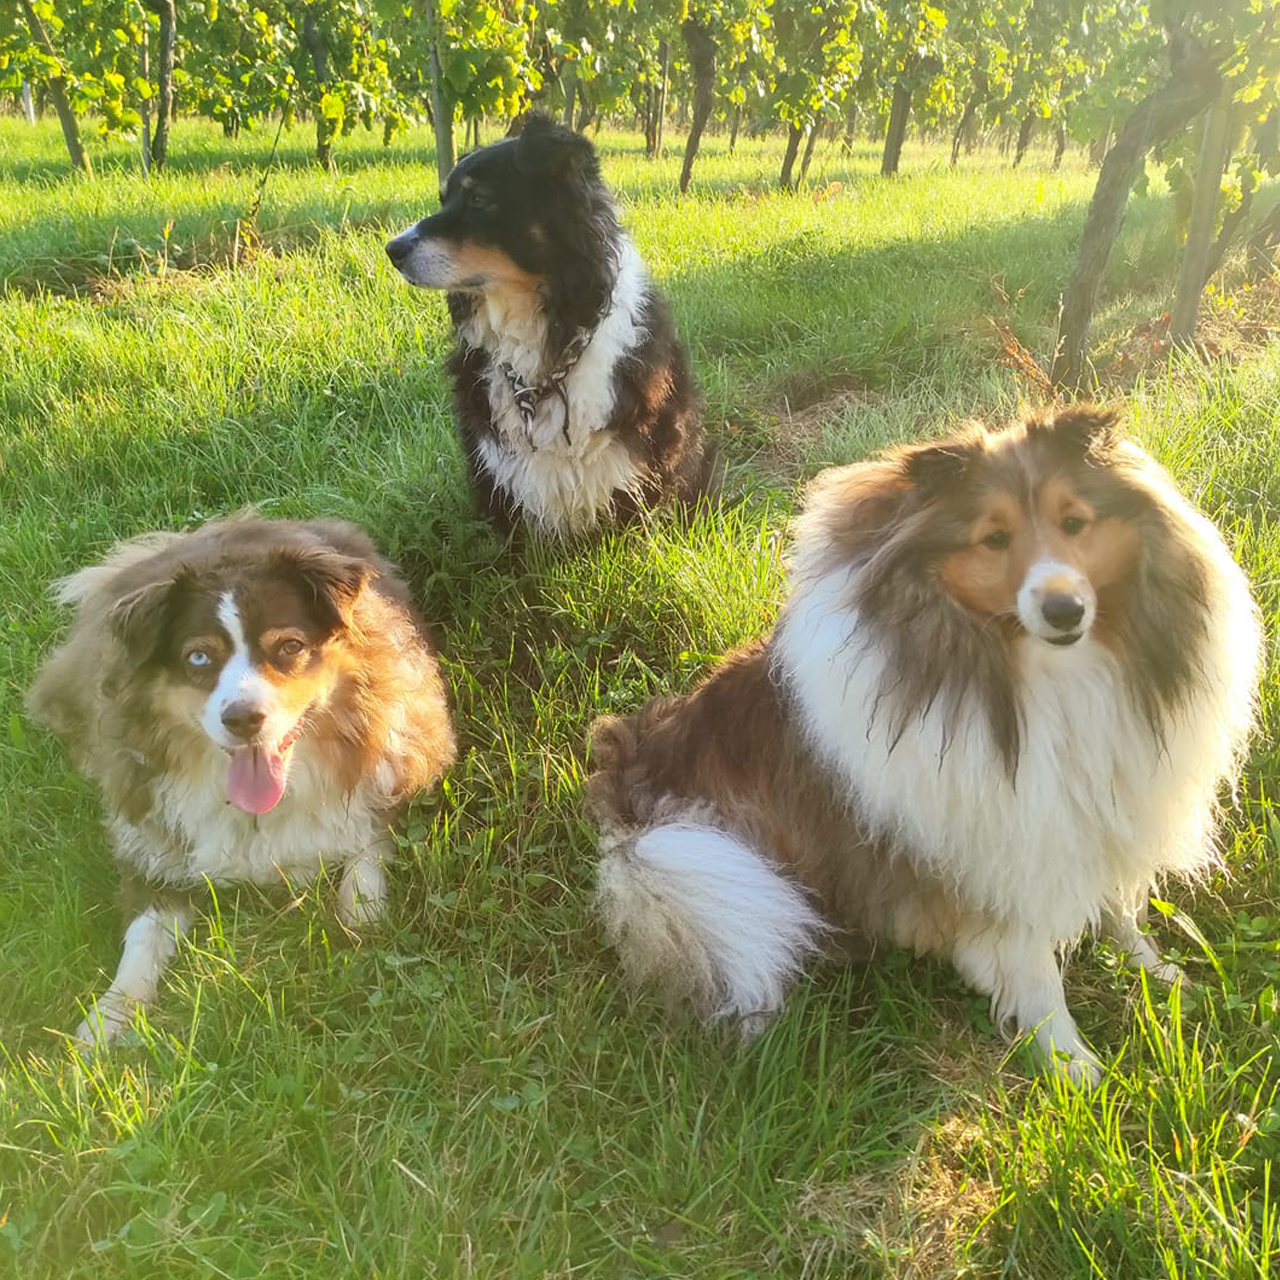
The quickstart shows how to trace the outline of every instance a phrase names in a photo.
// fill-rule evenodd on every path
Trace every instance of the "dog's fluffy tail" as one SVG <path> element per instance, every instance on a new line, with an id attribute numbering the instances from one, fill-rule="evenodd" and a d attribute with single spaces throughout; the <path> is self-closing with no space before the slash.
<path id="1" fill-rule="evenodd" d="M 658 980 L 672 1001 L 688 1000 L 703 1020 L 737 1019 L 745 1032 L 761 1029 L 783 1006 L 787 988 L 827 927 L 800 890 L 740 838 L 714 826 L 675 820 L 636 832 L 607 832 L 602 836 L 597 903 L 612 942 L 617 946 L 629 976 L 636 981 Z"/>
<path id="2" fill-rule="evenodd" d="M 593 773 L 586 787 L 588 803 L 601 831 L 597 907 L 630 977 L 637 982 L 658 981 L 672 1002 L 688 1001 L 703 1020 L 737 1019 L 745 1032 L 761 1029 L 783 1006 L 787 988 L 828 928 L 800 888 L 782 874 L 769 858 L 729 830 L 710 806 L 689 807 L 654 792 L 646 765 L 646 745 L 660 752 L 663 726 L 680 705 L 678 700 L 653 699 L 637 716 L 600 718 L 590 730 Z"/>

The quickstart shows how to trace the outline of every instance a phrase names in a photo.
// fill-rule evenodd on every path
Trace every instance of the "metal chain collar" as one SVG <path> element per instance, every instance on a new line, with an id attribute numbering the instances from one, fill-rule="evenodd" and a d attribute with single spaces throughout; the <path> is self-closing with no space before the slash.
<path id="1" fill-rule="evenodd" d="M 570 442 L 569 404 L 565 384 L 570 373 L 582 357 L 594 334 L 594 329 L 580 329 L 566 346 L 558 364 L 541 384 L 531 385 L 508 363 L 503 362 L 498 365 L 511 390 L 515 404 L 523 423 L 528 444 L 534 448 L 533 427 L 539 405 L 553 394 L 559 398 L 564 407 L 565 414 L 563 431 L 566 442 Z"/>

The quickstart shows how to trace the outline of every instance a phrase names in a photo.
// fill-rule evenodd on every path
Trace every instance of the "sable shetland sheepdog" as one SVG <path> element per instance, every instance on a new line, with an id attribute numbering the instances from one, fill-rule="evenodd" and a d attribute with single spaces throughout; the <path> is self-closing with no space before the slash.
<path id="1" fill-rule="evenodd" d="M 949 958 L 965 980 L 992 998 L 994 1017 L 1027 1033 L 1076 1080 L 1096 1081 L 1098 1066 L 1066 1007 L 1057 951 L 1095 924 L 1115 936 L 1133 963 L 1168 981 L 1177 976 L 1138 927 L 1150 884 L 1166 873 L 1196 873 L 1209 863 L 1218 789 L 1236 775 L 1252 717 L 1262 636 L 1248 584 L 1211 524 L 1191 508 L 1148 455 L 1117 437 L 1115 413 L 1079 406 L 996 433 L 975 425 L 944 441 L 894 450 L 875 461 L 828 471 L 815 482 L 796 530 L 789 599 L 770 639 L 735 652 L 694 692 L 594 726 L 588 799 L 602 830 L 599 899 L 608 928 L 633 976 L 658 978 L 705 1016 L 756 1021 L 781 1009 L 787 984 L 828 931 L 841 930 L 851 943 L 887 943 Z"/>
<path id="2" fill-rule="evenodd" d="M 70 634 L 44 665 L 28 698 L 32 711 L 69 744 L 76 765 L 102 788 L 107 824 L 132 917 L 116 977 L 76 1033 L 82 1041 L 111 1040 L 130 1023 L 135 1006 L 149 1001 L 207 882 L 304 883 L 325 865 L 343 868 L 337 902 L 341 920 L 354 927 L 377 919 L 386 893 L 383 865 L 394 852 L 387 826 L 410 796 L 434 783 L 454 756 L 454 740 L 438 664 L 400 576 L 358 528 L 336 520 L 293 522 L 237 517 L 208 523 L 193 533 L 153 533 L 119 544 L 106 560 L 58 583 L 58 599 L 77 608 Z"/>
<path id="3" fill-rule="evenodd" d="M 385 248 L 393 264 L 412 285 L 444 289 L 459 343 L 449 363 L 464 453 L 476 496 L 485 514 L 506 532 L 520 518 L 546 534 L 571 535 L 671 499 L 696 500 L 708 481 L 711 459 L 701 431 L 698 396 L 668 310 L 618 220 L 591 144 L 584 137 L 535 115 L 520 134 L 463 156 L 446 180 L 439 211 L 390 241 Z"/>

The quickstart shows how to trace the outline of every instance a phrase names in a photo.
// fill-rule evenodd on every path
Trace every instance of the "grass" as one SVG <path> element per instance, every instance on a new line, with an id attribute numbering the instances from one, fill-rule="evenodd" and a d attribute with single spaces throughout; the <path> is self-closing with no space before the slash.
<path id="1" fill-rule="evenodd" d="M 1103 946 L 1082 945 L 1067 974 L 1072 1008 L 1112 1069 L 1096 1096 L 1063 1093 L 996 1037 L 984 1007 L 945 967 L 888 955 L 867 968 L 818 968 L 772 1031 L 745 1049 L 707 1037 L 625 992 L 589 913 L 594 848 L 579 808 L 584 729 L 592 715 L 686 687 L 728 647 L 769 627 L 783 590 L 777 547 L 803 481 L 818 469 L 975 412 L 1008 415 L 1028 389 L 1001 363 L 995 322 L 1043 356 L 1093 179 L 1081 165 L 1011 171 L 993 154 L 949 171 L 940 152 L 916 147 L 897 182 L 876 177 L 873 150 L 819 153 L 808 192 L 772 192 L 781 143 L 753 140 L 730 159 L 715 138 L 688 200 L 672 196 L 678 158 L 646 163 L 631 136 L 606 135 L 604 164 L 642 251 L 671 297 L 730 465 L 726 504 L 683 528 L 666 520 L 570 549 L 507 553 L 470 514 L 440 366 L 448 340 L 442 300 L 405 289 L 383 259 L 382 239 L 429 208 L 435 178 L 422 135 L 383 151 L 346 142 L 334 177 L 310 168 L 305 133 L 285 137 L 256 220 L 248 221 L 272 140 L 261 133 L 232 144 L 193 124 L 175 129 L 172 172 L 146 183 L 124 148 L 102 148 L 93 182 L 66 180 L 57 129 L 4 121 L 0 138 L 0 733 L 0 965 L 0 1274 L 27 1277 L 735 1277 L 1267 1277 L 1274 1268 L 1280 1204 L 1272 1168 L 1280 1148 L 1280 904 L 1276 677 L 1268 677 L 1260 738 L 1222 842 L 1229 871 L 1194 889 L 1171 887 L 1159 934 L 1195 980 L 1182 994 L 1145 988 Z M 92 791 L 21 711 L 21 692 L 61 624 L 47 582 L 138 530 L 187 524 L 252 503 L 271 516 L 331 512 L 362 521 L 406 568 L 441 637 L 465 754 L 446 785 L 411 813 L 387 927 L 358 942 L 337 927 L 325 885 L 294 897 L 223 894 L 173 965 L 157 1010 L 115 1053 L 84 1066 L 64 1036 L 118 957 L 112 873 Z M 1273 635 L 1280 608 L 1280 349 L 1253 344 L 1214 366 L 1148 367 L 1126 398 L 1130 426 L 1222 526 L 1253 577 Z M 1101 359 L 1168 302 L 1176 252 L 1158 191 L 1132 206 L 1098 317 Z"/>

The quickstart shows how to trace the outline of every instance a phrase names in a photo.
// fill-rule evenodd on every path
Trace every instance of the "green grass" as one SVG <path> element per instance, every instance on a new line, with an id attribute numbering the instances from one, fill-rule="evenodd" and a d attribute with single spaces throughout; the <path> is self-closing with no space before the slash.
<path id="1" fill-rule="evenodd" d="M 56 128 L 0 127 L 0 718 L 0 1040 L 0 1276 L 43 1277 L 760 1277 L 1265 1277 L 1274 1270 L 1280 1198 L 1272 1167 L 1280 1147 L 1280 903 L 1276 678 L 1267 678 L 1260 738 L 1223 840 L 1229 872 L 1194 890 L 1174 887 L 1159 934 L 1195 980 L 1181 996 L 1142 987 L 1105 947 L 1083 944 L 1068 972 L 1069 1001 L 1112 1072 L 1094 1097 L 1060 1091 L 995 1036 L 984 1006 L 945 967 L 888 955 L 867 968 L 818 968 L 772 1031 L 746 1048 L 705 1036 L 624 990 L 589 911 L 594 847 L 580 808 L 584 730 L 592 715 L 686 687 L 729 647 L 769 627 L 784 589 L 777 548 L 802 482 L 820 468 L 977 412 L 1009 415 L 1027 389 L 998 362 L 994 319 L 1043 357 L 1094 176 L 1076 162 L 1057 175 L 979 154 L 953 173 L 936 150 L 911 149 L 900 181 L 880 180 L 873 148 L 819 152 L 810 189 L 793 197 L 771 191 L 781 141 L 750 141 L 731 159 L 713 138 L 689 199 L 672 196 L 679 158 L 647 163 L 632 136 L 605 137 L 606 167 L 638 243 L 672 300 L 730 465 L 725 506 L 683 527 L 666 519 L 572 549 L 505 552 L 470 513 L 440 365 L 448 340 L 442 299 L 406 289 L 384 261 L 382 239 L 431 207 L 436 177 L 421 134 L 384 151 L 347 140 L 334 177 L 309 167 L 305 132 L 285 137 L 244 255 L 233 255 L 271 148 L 266 133 L 231 144 L 195 125 L 175 129 L 172 173 L 147 184 L 126 148 L 102 148 L 94 182 L 67 180 Z M 118 957 L 113 878 L 93 792 L 21 710 L 21 692 L 61 624 L 46 584 L 137 530 L 188 524 L 250 503 L 271 516 L 331 512 L 362 521 L 405 567 L 441 639 L 465 752 L 446 785 L 412 812 L 387 927 L 357 944 L 336 925 L 325 885 L 283 900 L 228 892 L 181 950 L 148 1023 L 110 1055 L 83 1066 L 65 1039 Z M 1130 426 L 1220 523 L 1253 577 L 1273 634 L 1280 609 L 1280 348 L 1254 347 L 1229 364 L 1152 369 L 1127 399 Z M 1176 252 L 1158 191 L 1132 206 L 1098 315 L 1099 353 L 1167 305 Z"/>

